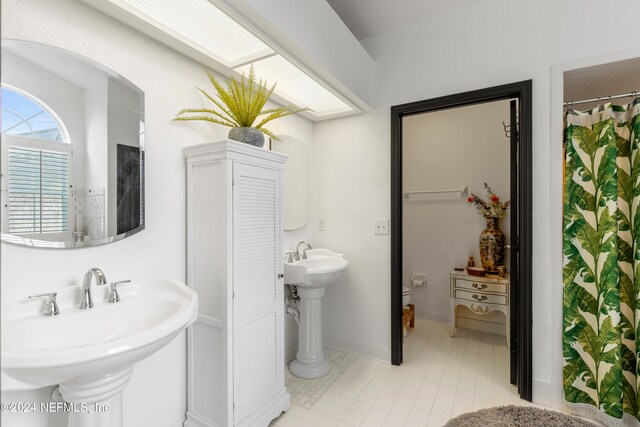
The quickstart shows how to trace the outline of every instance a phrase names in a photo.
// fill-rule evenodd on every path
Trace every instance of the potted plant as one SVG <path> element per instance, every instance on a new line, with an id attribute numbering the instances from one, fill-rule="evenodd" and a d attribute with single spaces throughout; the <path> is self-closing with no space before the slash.
<path id="1" fill-rule="evenodd" d="M 209 79 L 215 90 L 216 98 L 197 86 L 197 88 L 204 96 L 212 102 L 217 109 L 211 108 L 188 108 L 180 110 L 174 120 L 181 121 L 206 121 L 231 127 L 228 138 L 259 147 L 264 145 L 264 133 L 273 139 L 280 140 L 273 133 L 263 126 L 273 120 L 303 111 L 308 109 L 290 106 L 267 109 L 263 109 L 276 87 L 276 82 L 268 90 L 266 80 L 256 80 L 254 69 L 252 64 L 247 77 L 244 73 L 239 81 L 233 76 L 228 82 L 225 88 L 210 71 L 206 71 Z M 262 116 L 261 121 L 255 123 Z"/>
<path id="2" fill-rule="evenodd" d="M 510 201 L 500 202 L 500 198 L 495 194 L 487 183 L 483 183 L 488 197 L 488 201 L 484 200 L 472 193 L 468 198 L 469 203 L 473 203 L 477 208 L 479 212 L 487 221 L 487 227 L 480 235 L 479 241 L 481 262 L 486 272 L 489 273 L 497 274 L 499 270 L 498 267 L 504 266 L 504 254 L 505 236 L 499 228 L 499 219 L 505 216 L 507 210 L 510 205 Z"/>

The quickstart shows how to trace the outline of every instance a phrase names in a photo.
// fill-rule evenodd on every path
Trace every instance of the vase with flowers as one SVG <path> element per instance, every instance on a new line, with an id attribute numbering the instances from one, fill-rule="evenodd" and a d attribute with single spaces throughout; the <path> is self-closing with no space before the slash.
<path id="1" fill-rule="evenodd" d="M 507 210 L 510 205 L 510 201 L 500 202 L 500 198 L 495 194 L 487 183 L 484 183 L 484 187 L 487 193 L 488 200 L 484 200 L 471 192 L 468 198 L 468 202 L 474 204 L 481 215 L 486 219 L 487 223 L 486 229 L 482 231 L 479 238 L 480 256 L 482 264 L 486 272 L 490 274 L 498 274 L 500 266 L 504 266 L 504 257 L 505 235 L 499 228 L 499 220 L 506 215 Z"/>

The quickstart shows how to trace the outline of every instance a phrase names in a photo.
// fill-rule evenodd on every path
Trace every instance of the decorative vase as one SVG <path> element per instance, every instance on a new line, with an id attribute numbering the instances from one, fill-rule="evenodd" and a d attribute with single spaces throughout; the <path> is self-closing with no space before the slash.
<path id="1" fill-rule="evenodd" d="M 482 265 L 487 273 L 491 273 L 498 274 L 498 267 L 505 265 L 504 264 L 504 245 L 505 237 L 501 230 L 498 227 L 499 217 L 484 217 L 487 221 L 487 228 L 481 232 L 479 239 L 480 255 Z"/>
<path id="2" fill-rule="evenodd" d="M 475 267 L 475 261 L 473 256 L 469 256 L 467 264 L 467 267 Z"/>
<path id="3" fill-rule="evenodd" d="M 264 134 L 259 130 L 254 128 L 248 127 L 238 127 L 230 129 L 228 136 L 229 139 L 244 143 L 258 147 L 263 147 L 264 143 Z"/>

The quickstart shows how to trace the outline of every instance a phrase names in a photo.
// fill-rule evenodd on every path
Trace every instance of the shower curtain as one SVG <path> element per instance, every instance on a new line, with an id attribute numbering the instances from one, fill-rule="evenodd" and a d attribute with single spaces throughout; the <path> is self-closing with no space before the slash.
<path id="1" fill-rule="evenodd" d="M 637 394 L 640 375 L 640 294 L 640 99 L 636 98 L 631 104 L 621 106 L 608 104 L 587 112 L 568 112 L 566 116 L 565 141 L 566 159 L 564 201 L 564 247 L 563 356 L 564 360 L 563 383 L 565 399 L 579 412 L 596 416 L 609 425 L 616 424 L 615 419 L 632 421 L 640 419 Z M 592 411 L 586 408 L 590 405 L 598 410 Z"/>

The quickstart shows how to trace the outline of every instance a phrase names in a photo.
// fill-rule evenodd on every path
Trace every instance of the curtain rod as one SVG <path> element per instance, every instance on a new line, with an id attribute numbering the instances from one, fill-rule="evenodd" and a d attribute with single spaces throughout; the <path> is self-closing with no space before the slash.
<path id="1" fill-rule="evenodd" d="M 605 100 L 609 101 L 615 99 L 631 97 L 636 97 L 640 94 L 637 90 L 629 93 L 612 96 L 608 96 L 590 99 L 577 101 L 563 102 L 563 106 L 573 105 L 577 104 L 597 102 Z"/>

